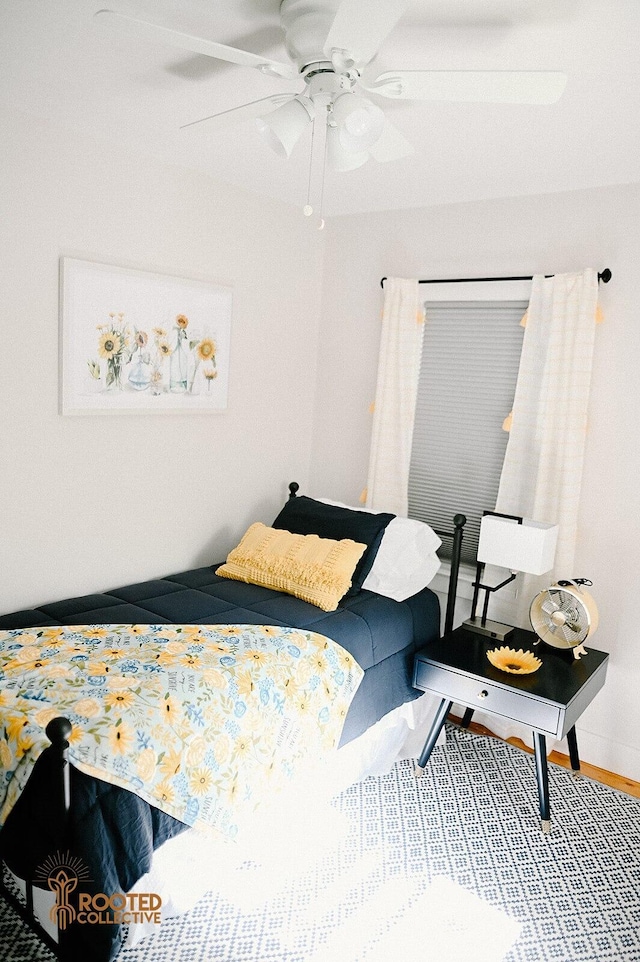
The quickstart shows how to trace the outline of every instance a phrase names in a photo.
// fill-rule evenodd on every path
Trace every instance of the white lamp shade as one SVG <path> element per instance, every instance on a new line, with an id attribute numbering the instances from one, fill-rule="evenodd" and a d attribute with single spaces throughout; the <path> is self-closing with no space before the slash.
<path id="1" fill-rule="evenodd" d="M 326 146 L 327 156 L 327 162 L 331 169 L 342 172 L 359 168 L 368 160 L 369 155 L 366 151 L 358 152 L 352 152 L 345 150 L 341 143 L 338 128 L 327 125 L 327 142 Z"/>
<path id="2" fill-rule="evenodd" d="M 542 575 L 553 568 L 558 532 L 558 526 L 525 519 L 520 523 L 512 519 L 489 514 L 482 517 L 477 557 L 479 562 L 537 575 Z"/>
<path id="3" fill-rule="evenodd" d="M 369 149 L 381 136 L 385 120 L 383 111 L 368 99 L 357 94 L 349 93 L 344 93 L 336 99 L 333 105 L 332 118 L 338 130 L 341 145 L 348 152 L 360 153 Z"/>
<path id="4" fill-rule="evenodd" d="M 256 119 L 256 124 L 261 134 L 276 153 L 289 157 L 293 148 L 314 115 L 313 103 L 305 98 L 294 98 L 279 107 L 265 116 Z"/>

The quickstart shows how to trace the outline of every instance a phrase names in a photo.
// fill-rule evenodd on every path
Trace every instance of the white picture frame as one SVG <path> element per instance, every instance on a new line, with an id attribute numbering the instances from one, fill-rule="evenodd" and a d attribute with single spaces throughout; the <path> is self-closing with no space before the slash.
<path id="1" fill-rule="evenodd" d="M 232 298 L 232 288 L 204 281 L 64 257 L 60 261 L 60 409 L 62 415 L 166 414 L 226 411 L 228 400 Z"/>

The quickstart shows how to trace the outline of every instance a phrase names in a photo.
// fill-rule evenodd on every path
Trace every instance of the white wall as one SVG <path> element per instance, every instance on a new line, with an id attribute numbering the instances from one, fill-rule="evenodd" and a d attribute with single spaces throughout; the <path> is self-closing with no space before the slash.
<path id="1" fill-rule="evenodd" d="M 100 144 L 20 115 L 4 118 L 0 147 L 0 261 L 2 300 L 0 368 L 0 612 L 129 583 L 222 559 L 251 520 L 271 521 L 286 497 L 289 479 L 305 484 L 309 470 L 315 361 L 323 239 L 298 212 L 216 183 L 204 176 L 124 154 L 118 144 Z M 61 254 L 232 285 L 234 291 L 229 406 L 225 414 L 104 417 L 61 417 L 58 412 L 58 264 Z"/>
<path id="2" fill-rule="evenodd" d="M 375 391 L 381 301 L 380 277 L 388 275 L 423 277 L 499 276 L 610 267 L 614 276 L 608 286 L 602 285 L 600 301 L 606 317 L 597 334 L 576 571 L 567 575 L 590 577 L 600 612 L 600 627 L 592 643 L 611 654 L 607 684 L 577 725 L 582 757 L 589 762 L 640 781 L 640 752 L 635 735 L 640 728 L 640 634 L 635 593 L 640 582 L 640 509 L 637 478 L 640 474 L 638 375 L 640 331 L 637 307 L 640 254 L 640 186 L 634 185 L 568 193 L 338 218 L 330 221 L 325 267 L 312 470 L 313 492 L 355 502 L 366 482 L 371 421 L 369 406 Z M 329 384 L 324 372 L 335 371 Z"/>

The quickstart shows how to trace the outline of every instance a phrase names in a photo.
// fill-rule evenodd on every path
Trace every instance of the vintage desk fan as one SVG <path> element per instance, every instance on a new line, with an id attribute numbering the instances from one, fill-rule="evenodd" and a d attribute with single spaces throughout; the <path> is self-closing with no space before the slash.
<path id="1" fill-rule="evenodd" d="M 598 611 L 593 597 L 585 590 L 585 586 L 591 586 L 592 582 L 586 579 L 561 580 L 535 595 L 530 607 L 530 619 L 533 630 L 543 642 L 557 649 L 572 650 L 575 658 L 587 653 L 583 643 L 598 627 Z"/>

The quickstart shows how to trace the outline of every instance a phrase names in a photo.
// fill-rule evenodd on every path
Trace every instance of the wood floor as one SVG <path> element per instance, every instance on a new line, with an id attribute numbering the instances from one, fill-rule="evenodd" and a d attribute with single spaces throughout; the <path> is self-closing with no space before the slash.
<path id="1" fill-rule="evenodd" d="M 586 776 L 615 789 L 640 799 L 640 783 L 581 761 L 581 772 Z M 549 756 L 549 761 L 560 766 L 571 769 L 569 756 L 554 750 Z M 485 727 L 472 721 L 468 727 L 470 731 L 495 738 L 500 737 Z M 523 743 L 520 739 L 512 737 L 506 740 L 515 746 L 533 754 L 533 749 Z M 454 716 L 450 716 L 453 723 L 460 724 L 461 719 Z"/>

